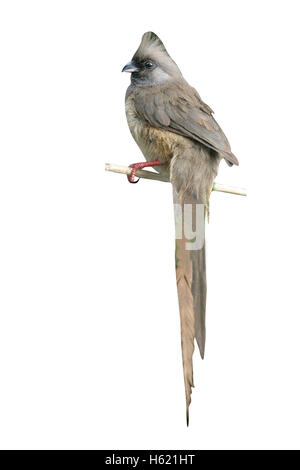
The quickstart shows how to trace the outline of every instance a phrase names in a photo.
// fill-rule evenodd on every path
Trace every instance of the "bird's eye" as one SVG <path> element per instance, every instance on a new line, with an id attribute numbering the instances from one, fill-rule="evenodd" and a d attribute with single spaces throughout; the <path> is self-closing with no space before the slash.
<path id="1" fill-rule="evenodd" d="M 149 60 L 147 60 L 144 64 L 146 68 L 151 68 L 153 65 L 153 63 Z"/>

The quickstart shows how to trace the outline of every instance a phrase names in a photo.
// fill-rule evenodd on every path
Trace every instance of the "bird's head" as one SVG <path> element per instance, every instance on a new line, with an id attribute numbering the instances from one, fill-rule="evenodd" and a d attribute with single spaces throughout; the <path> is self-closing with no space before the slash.
<path id="1" fill-rule="evenodd" d="M 133 85 L 140 86 L 149 86 L 158 85 L 167 81 L 182 77 L 179 69 L 176 64 L 169 55 L 163 43 L 155 33 L 151 32 L 148 32 L 143 35 L 140 46 L 129 63 L 125 65 L 122 71 L 131 73 L 131 81 Z"/>

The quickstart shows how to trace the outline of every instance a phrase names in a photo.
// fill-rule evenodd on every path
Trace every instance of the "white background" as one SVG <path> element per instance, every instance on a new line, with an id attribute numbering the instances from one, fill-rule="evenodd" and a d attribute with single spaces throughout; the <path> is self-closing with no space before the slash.
<path id="1" fill-rule="evenodd" d="M 0 239 L 1 302 L 0 333 L 0 448 L 115 449 L 299 449 L 300 408 L 299 215 L 299 13 L 297 1 L 118 1 L 50 1 L 2 1 L 0 5 L 0 159 Z M 196 87 L 204 101 L 212 107 L 241 165 L 232 169 L 222 162 L 217 181 L 248 188 L 248 198 L 214 193 L 211 198 L 211 221 L 207 230 L 208 300 L 207 308 L 208 326 L 206 357 L 203 362 L 195 351 L 195 386 L 192 397 L 190 428 L 186 428 L 177 298 L 174 267 L 174 236 L 171 187 L 167 184 L 145 181 L 130 186 L 123 176 L 104 172 L 104 161 L 126 164 L 144 159 L 130 135 L 124 112 L 124 95 L 130 76 L 119 73 L 138 47 L 143 32 L 156 31 L 190 83 Z"/>

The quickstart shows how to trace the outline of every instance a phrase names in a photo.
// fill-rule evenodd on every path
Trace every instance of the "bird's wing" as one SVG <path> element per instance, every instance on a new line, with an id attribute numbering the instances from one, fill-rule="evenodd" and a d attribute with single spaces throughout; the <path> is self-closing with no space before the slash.
<path id="1" fill-rule="evenodd" d="M 165 87 L 152 87 L 149 89 L 137 90 L 135 98 L 136 109 L 141 118 L 154 127 L 170 131 L 199 142 L 221 154 L 230 165 L 234 164 L 238 165 L 238 160 L 232 152 L 228 140 L 220 127 L 212 115 L 212 110 L 203 102 L 195 89 L 191 87 L 186 83 L 174 83 Z"/>

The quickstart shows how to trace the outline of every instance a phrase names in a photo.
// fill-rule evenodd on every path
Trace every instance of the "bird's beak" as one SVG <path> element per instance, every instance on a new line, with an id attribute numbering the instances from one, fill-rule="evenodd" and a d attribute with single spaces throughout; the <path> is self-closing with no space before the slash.
<path id="1" fill-rule="evenodd" d="M 129 72 L 127 73 L 139 72 L 140 70 L 133 61 L 132 61 L 127 64 L 126 64 L 122 70 L 122 72 Z"/>

